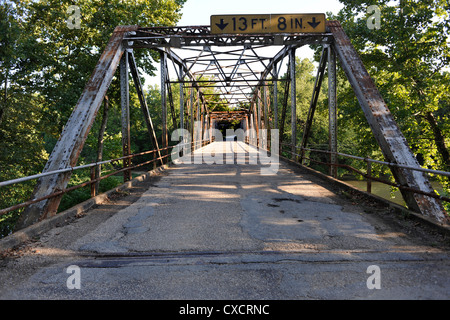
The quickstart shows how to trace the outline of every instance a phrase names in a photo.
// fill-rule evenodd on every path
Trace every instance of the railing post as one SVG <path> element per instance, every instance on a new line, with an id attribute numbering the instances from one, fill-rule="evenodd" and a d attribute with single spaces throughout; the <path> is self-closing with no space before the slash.
<path id="1" fill-rule="evenodd" d="M 371 181 L 372 174 L 371 161 L 368 156 L 367 159 L 367 192 L 370 193 L 372 192 L 372 179 Z"/>
<path id="2" fill-rule="evenodd" d="M 157 166 L 158 158 L 159 156 L 160 158 L 161 154 L 155 150 L 152 154 L 153 154 L 153 170 L 156 170 Z M 162 161 L 162 159 L 158 160 L 161 161 Z"/>
<path id="3" fill-rule="evenodd" d="M 90 185 L 91 193 L 91 197 L 95 197 L 98 193 L 97 187 L 97 183 L 91 183 Z M 96 179 L 96 167 L 91 167 L 90 170 L 90 178 L 91 182 Z"/>

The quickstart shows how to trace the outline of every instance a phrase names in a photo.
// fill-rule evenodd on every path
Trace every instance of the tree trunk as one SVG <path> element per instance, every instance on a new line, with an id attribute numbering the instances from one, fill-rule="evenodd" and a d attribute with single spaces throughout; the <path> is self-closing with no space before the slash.
<path id="1" fill-rule="evenodd" d="M 7 86 L 8 78 L 8 72 L 7 70 L 6 75 L 4 89 L 3 105 L 0 105 L 0 125 L 2 122 L 5 109 L 6 111 L 7 101 L 7 96 L 8 90 Z"/>
<path id="2" fill-rule="evenodd" d="M 4 110 L 2 106 L 0 104 L 0 125 L 1 125 L 4 112 Z"/>
<path id="3" fill-rule="evenodd" d="M 450 156 L 449 151 L 445 143 L 445 139 L 432 112 L 427 112 L 425 116 L 426 119 L 430 125 L 434 136 L 434 140 L 436 144 L 438 151 L 440 154 L 443 160 L 444 165 L 446 166 L 446 170 L 450 170 Z"/>
<path id="4" fill-rule="evenodd" d="M 433 134 L 434 142 L 436 143 L 437 149 L 442 158 L 444 166 L 446 171 L 450 170 L 450 158 L 449 151 L 445 143 L 445 139 L 433 113 L 430 111 L 426 111 L 425 115 L 423 116 L 426 120 L 430 126 Z M 419 87 L 422 85 L 421 81 L 416 79 L 413 76 L 413 80 L 416 84 L 415 89 L 417 91 L 421 105 L 426 106 L 425 92 Z"/>

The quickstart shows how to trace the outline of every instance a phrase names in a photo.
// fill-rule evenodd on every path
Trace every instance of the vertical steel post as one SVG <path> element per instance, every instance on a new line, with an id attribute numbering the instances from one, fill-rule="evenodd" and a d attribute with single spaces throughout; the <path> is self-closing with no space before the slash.
<path id="1" fill-rule="evenodd" d="M 258 115 L 257 119 L 258 123 L 258 127 L 260 128 L 258 135 L 258 140 L 259 142 L 258 147 L 265 149 L 265 143 L 264 139 L 260 134 L 262 135 L 262 130 L 260 129 L 264 129 L 264 123 L 262 120 L 263 114 L 262 116 L 263 108 L 265 108 L 260 105 L 263 103 L 261 95 L 261 88 L 258 88 L 257 102 L 258 110 L 257 109 Z"/>
<path id="2" fill-rule="evenodd" d="M 197 94 L 197 116 L 196 120 L 197 126 L 196 125 L 198 132 L 196 133 L 197 135 L 197 139 L 196 143 L 197 145 L 196 149 L 201 148 L 201 143 L 202 137 L 201 139 L 202 129 L 202 122 L 201 103 L 199 93 L 198 91 Z"/>
<path id="3" fill-rule="evenodd" d="M 204 102 L 201 102 L 202 118 L 202 135 L 201 133 L 202 141 L 202 146 L 204 145 L 204 141 L 203 137 L 205 136 L 207 128 L 207 120 L 209 116 L 208 115 Z M 200 102 L 200 92 L 198 92 L 198 98 Z"/>
<path id="4" fill-rule="evenodd" d="M 265 129 L 269 129 L 269 107 L 268 102 L 269 96 L 268 91 L 267 82 L 263 83 L 265 84 L 263 95 L 263 107 L 264 123 Z"/>
<path id="5" fill-rule="evenodd" d="M 180 93 L 180 129 L 183 129 L 184 127 L 184 85 L 183 80 L 184 78 L 183 73 L 183 69 L 181 65 L 180 68 L 180 75 L 179 79 L 180 83 L 179 85 Z"/>
<path id="6" fill-rule="evenodd" d="M 126 53 L 122 55 L 119 67 L 120 69 L 120 77 L 121 99 L 121 112 L 122 134 L 122 138 L 123 156 L 127 156 L 131 154 L 130 145 L 131 147 L 130 130 L 130 121 L 129 98 L 129 88 L 128 65 L 128 54 Z M 124 181 L 128 181 L 131 180 L 131 171 L 127 169 L 124 173 Z M 128 158 L 123 160 L 123 167 L 125 168 L 130 166 L 131 160 Z"/>
<path id="7" fill-rule="evenodd" d="M 291 159 L 295 159 L 294 155 L 296 152 L 296 146 L 297 142 L 296 133 L 296 124 L 297 120 L 296 111 L 296 87 L 295 68 L 296 64 L 295 57 L 295 49 L 291 49 L 289 52 L 290 69 L 291 91 L 291 142 L 292 148 L 291 150 L 293 154 Z"/>
<path id="8" fill-rule="evenodd" d="M 335 152 L 330 154 L 330 175 L 335 178 L 337 177 L 337 167 L 334 165 L 337 164 L 337 155 L 335 154 L 337 151 L 337 108 L 336 75 L 336 57 L 334 48 L 331 45 L 328 49 L 328 91 L 329 113 L 329 148 L 331 152 Z"/>
<path id="9" fill-rule="evenodd" d="M 213 121 L 211 117 L 209 117 L 209 142 L 212 143 L 213 141 L 213 137 L 212 139 L 213 133 Z"/>
<path id="10" fill-rule="evenodd" d="M 194 138 L 195 140 L 194 129 L 194 106 L 193 108 L 194 102 L 194 90 L 191 86 L 190 93 L 190 130 L 192 147 L 192 151 L 196 150 L 195 149 L 195 143 Z"/>
<path id="11" fill-rule="evenodd" d="M 207 139 L 206 139 L 209 132 L 208 124 L 209 122 L 209 114 L 205 112 L 204 111 L 203 118 L 202 135 L 202 147 L 205 143 L 206 144 Z"/>
<path id="12" fill-rule="evenodd" d="M 258 126 L 261 130 L 262 126 L 262 116 L 261 99 L 261 92 L 260 88 L 258 88 L 257 97 L 257 120 Z"/>
<path id="13" fill-rule="evenodd" d="M 290 83 L 289 79 L 286 79 L 289 81 L 285 81 L 284 89 L 284 93 L 282 109 L 280 127 L 280 145 L 282 144 L 284 140 L 284 136 L 286 120 L 287 107 L 289 94 L 288 95 Z"/>
<path id="14" fill-rule="evenodd" d="M 253 111 L 253 115 L 252 119 L 253 121 L 252 126 L 255 130 L 256 135 L 255 139 L 253 143 L 258 147 L 259 147 L 259 129 L 257 118 L 258 120 L 257 114 L 257 110 L 256 103 L 258 102 L 252 102 Z"/>
<path id="15" fill-rule="evenodd" d="M 264 109 L 264 123 L 266 131 L 265 144 L 265 149 L 268 150 L 270 149 L 270 140 L 271 142 L 270 133 L 270 105 L 270 97 L 268 84 L 267 80 L 264 84 L 264 97 L 263 101 Z"/>
<path id="16" fill-rule="evenodd" d="M 248 143 L 249 143 L 249 136 L 248 136 L 250 131 L 249 122 L 248 116 L 249 115 L 245 116 L 245 142 Z"/>
<path id="17" fill-rule="evenodd" d="M 251 129 L 249 138 L 250 144 L 255 145 L 257 144 L 257 140 L 255 140 L 255 136 L 254 135 L 256 132 L 255 123 L 254 118 L 255 120 L 255 115 L 256 114 L 252 113 L 250 115 L 250 127 Z"/>
<path id="18" fill-rule="evenodd" d="M 162 155 L 163 157 L 168 154 L 168 150 L 166 149 L 168 146 L 168 141 L 167 118 L 167 105 L 166 88 L 167 56 L 166 52 L 161 52 L 160 56 L 161 90 L 161 95 L 162 117 L 162 146 L 163 150 Z M 163 163 L 167 163 L 167 159 L 165 157 Z"/>
<path id="19" fill-rule="evenodd" d="M 196 150 L 195 149 L 195 126 L 195 119 L 194 100 L 194 88 L 191 88 L 189 101 L 191 112 L 191 134 L 192 140 L 191 138 L 192 146 L 192 151 Z"/>
<path id="20" fill-rule="evenodd" d="M 318 68 L 311 100 L 310 102 L 310 106 L 307 117 L 304 127 L 302 139 L 301 144 L 301 154 L 300 161 L 303 165 L 303 160 L 305 156 L 305 152 L 304 148 L 306 148 L 308 140 L 311 130 L 313 120 L 319 96 L 321 87 L 323 80 L 328 58 L 328 47 L 324 47 L 321 56 Z"/>
<path id="21" fill-rule="evenodd" d="M 274 116 L 273 127 L 274 129 L 278 129 L 278 79 L 277 68 L 277 64 L 274 64 L 273 70 L 274 70 L 273 90 L 273 110 Z"/>
<path id="22" fill-rule="evenodd" d="M 157 149 L 157 153 L 154 153 L 154 159 L 160 159 L 162 165 L 163 164 L 160 151 L 159 144 L 157 139 L 155 130 L 148 107 L 147 103 L 142 86 L 140 80 L 134 56 L 132 50 L 128 54 L 129 61 L 129 66 L 133 80 L 134 80 L 135 87 L 140 103 L 141 108 L 150 138 L 152 142 L 153 148 Z M 156 160 L 154 164 L 156 167 Z"/>

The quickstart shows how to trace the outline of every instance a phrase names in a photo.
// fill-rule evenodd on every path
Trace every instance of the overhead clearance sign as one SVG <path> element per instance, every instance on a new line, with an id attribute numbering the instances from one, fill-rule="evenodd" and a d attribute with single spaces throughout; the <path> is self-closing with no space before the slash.
<path id="1" fill-rule="evenodd" d="M 252 34 L 275 33 L 325 33 L 325 14 L 261 14 L 259 15 L 212 15 L 210 19 L 211 29 L 211 34 Z"/>

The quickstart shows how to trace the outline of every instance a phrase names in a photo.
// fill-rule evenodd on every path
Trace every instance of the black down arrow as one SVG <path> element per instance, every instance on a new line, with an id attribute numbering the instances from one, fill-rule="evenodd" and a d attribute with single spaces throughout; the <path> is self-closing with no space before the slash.
<path id="1" fill-rule="evenodd" d="M 220 24 L 216 23 L 216 24 L 222 31 L 227 27 L 228 23 L 224 23 L 224 19 L 220 19 Z"/>
<path id="2" fill-rule="evenodd" d="M 308 22 L 308 24 L 312 26 L 314 30 L 321 22 L 320 21 L 316 22 L 316 17 L 313 17 L 312 20 L 312 22 Z"/>

